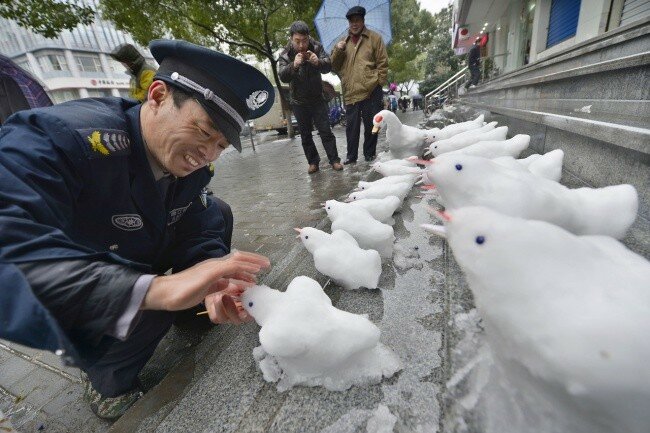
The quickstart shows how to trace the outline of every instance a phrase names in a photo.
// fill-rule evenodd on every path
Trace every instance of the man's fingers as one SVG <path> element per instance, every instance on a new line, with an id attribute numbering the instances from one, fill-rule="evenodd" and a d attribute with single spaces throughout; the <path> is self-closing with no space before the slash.
<path id="1" fill-rule="evenodd" d="M 254 253 L 241 251 L 237 251 L 232 254 L 232 259 L 245 261 L 258 264 L 260 267 L 265 268 L 270 267 L 270 260 L 266 257 L 262 255 Z"/>
<path id="2" fill-rule="evenodd" d="M 239 301 L 234 302 L 236 303 L 237 308 L 239 317 L 242 322 L 248 322 L 253 320 L 253 319 L 244 308 L 241 302 Z"/>
<path id="3" fill-rule="evenodd" d="M 231 278 L 230 281 L 231 285 L 233 285 L 238 288 L 238 289 L 243 291 L 244 290 L 255 285 L 255 282 L 252 282 L 235 278 Z"/>
<path id="4" fill-rule="evenodd" d="M 223 308 L 229 322 L 237 324 L 242 323 L 241 319 L 240 319 L 238 310 L 235 301 L 232 297 L 228 295 L 223 295 L 222 300 Z"/>

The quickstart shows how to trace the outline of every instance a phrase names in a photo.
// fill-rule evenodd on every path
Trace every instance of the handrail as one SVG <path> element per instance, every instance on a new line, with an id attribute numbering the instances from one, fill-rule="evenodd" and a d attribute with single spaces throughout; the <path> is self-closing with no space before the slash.
<path id="1" fill-rule="evenodd" d="M 459 76 L 453 81 L 447 84 L 448 85 L 444 87 L 446 88 L 441 89 L 441 91 L 431 96 L 440 96 L 442 93 L 443 92 L 456 83 L 462 79 L 466 78 L 465 77 L 461 75 L 462 76 Z M 427 94 L 428 97 L 431 94 Z"/>
<path id="2" fill-rule="evenodd" d="M 425 99 L 444 87 L 446 85 L 452 80 L 463 74 L 464 72 L 468 70 L 468 67 L 466 66 L 455 74 L 442 84 L 435 89 L 430 92 L 426 95 L 425 94 Z"/>
<path id="3" fill-rule="evenodd" d="M 427 93 L 424 99 L 424 106 L 425 114 L 428 109 L 429 105 L 429 98 L 434 97 L 438 97 L 442 95 L 445 91 L 449 92 L 450 87 L 455 85 L 457 89 L 457 84 L 460 80 L 467 79 L 465 72 L 469 68 L 465 67 L 459 71 L 431 92 Z"/>

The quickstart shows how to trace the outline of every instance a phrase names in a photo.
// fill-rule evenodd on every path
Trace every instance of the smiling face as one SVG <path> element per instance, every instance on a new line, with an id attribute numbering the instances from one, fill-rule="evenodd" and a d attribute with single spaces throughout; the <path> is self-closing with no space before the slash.
<path id="1" fill-rule="evenodd" d="M 174 103 L 173 92 L 167 84 L 158 80 L 151 84 L 149 91 L 148 100 L 143 104 L 141 112 L 141 124 L 143 137 L 150 152 L 162 169 L 178 177 L 184 177 L 216 160 L 224 149 L 229 145 L 223 133 L 218 130 L 206 112 L 198 102 L 192 98 L 185 100 L 178 106 Z"/>

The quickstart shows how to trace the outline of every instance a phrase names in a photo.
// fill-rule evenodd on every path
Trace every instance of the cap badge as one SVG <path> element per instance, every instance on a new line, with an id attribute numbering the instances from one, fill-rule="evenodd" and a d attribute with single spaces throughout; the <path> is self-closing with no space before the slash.
<path id="1" fill-rule="evenodd" d="M 257 90 L 250 94 L 250 95 L 246 100 L 246 104 L 251 110 L 255 110 L 263 106 L 268 99 L 269 93 L 265 90 Z"/>

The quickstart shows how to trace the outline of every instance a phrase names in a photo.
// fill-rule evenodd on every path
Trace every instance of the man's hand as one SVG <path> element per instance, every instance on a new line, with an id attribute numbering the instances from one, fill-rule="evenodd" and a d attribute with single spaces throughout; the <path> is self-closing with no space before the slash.
<path id="1" fill-rule="evenodd" d="M 211 321 L 218 324 L 227 323 L 238 324 L 251 321 L 252 317 L 245 311 L 241 303 L 240 298 L 245 289 L 253 284 L 235 280 L 223 280 L 226 285 L 226 288 L 215 293 L 207 295 L 204 301 L 207 310 Z"/>
<path id="2" fill-rule="evenodd" d="M 258 254 L 238 251 L 221 258 L 206 260 L 184 271 L 166 276 L 154 277 L 141 306 L 141 309 L 176 311 L 186 309 L 197 305 L 210 294 L 223 290 L 235 291 L 233 284 L 240 290 L 257 282 L 256 276 L 261 270 L 270 267 L 269 259 Z"/>
<path id="3" fill-rule="evenodd" d="M 302 53 L 298 53 L 295 58 L 294 60 L 293 67 L 297 69 L 303 62 L 303 55 Z"/>
<path id="4" fill-rule="evenodd" d="M 308 61 L 314 66 L 317 67 L 319 66 L 319 60 L 318 56 L 314 53 L 310 51 L 307 51 Z"/>
<path id="5" fill-rule="evenodd" d="M 345 49 L 346 43 L 346 41 L 344 40 L 340 41 L 336 44 L 336 46 L 337 48 L 341 50 Z"/>

